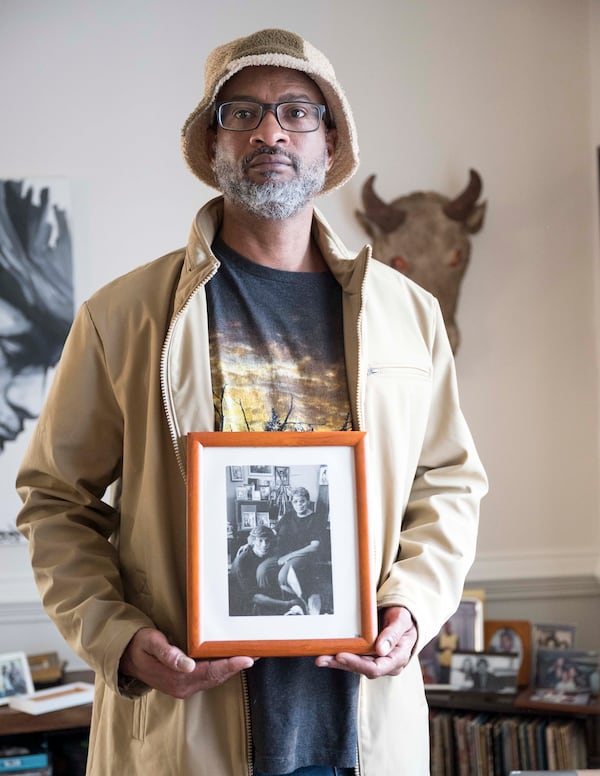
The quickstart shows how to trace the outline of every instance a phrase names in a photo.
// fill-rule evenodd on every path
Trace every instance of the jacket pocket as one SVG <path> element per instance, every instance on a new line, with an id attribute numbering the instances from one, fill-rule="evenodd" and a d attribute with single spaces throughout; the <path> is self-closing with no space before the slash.
<path id="1" fill-rule="evenodd" d="M 387 378 L 400 379 L 422 379 L 429 380 L 431 376 L 431 369 L 429 366 L 392 364 L 372 364 L 367 369 L 367 374 L 368 378 L 379 378 L 383 379 Z"/>
<path id="2" fill-rule="evenodd" d="M 132 739 L 143 742 L 146 736 L 146 724 L 148 701 L 148 693 L 134 700 L 133 704 L 132 735 Z"/>

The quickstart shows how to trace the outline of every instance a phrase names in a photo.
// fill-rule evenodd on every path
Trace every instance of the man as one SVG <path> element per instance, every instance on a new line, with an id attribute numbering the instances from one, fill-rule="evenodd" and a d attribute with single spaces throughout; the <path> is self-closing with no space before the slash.
<path id="1" fill-rule="evenodd" d="M 260 525 L 252 528 L 248 536 L 247 543 L 241 546 L 235 556 L 229 574 L 229 588 L 230 598 L 229 611 L 231 615 L 267 615 L 295 613 L 300 602 L 282 598 L 281 593 L 276 583 L 265 574 L 260 574 L 259 569 L 270 559 L 277 563 L 276 548 L 277 537 L 273 529 L 266 525 Z M 304 613 L 300 608 L 300 613 Z"/>
<path id="2" fill-rule="evenodd" d="M 486 490 L 485 476 L 459 407 L 452 356 L 437 303 L 431 296 L 382 264 L 371 261 L 369 247 L 352 257 L 313 207 L 313 196 L 341 185 L 357 169 L 358 151 L 350 108 L 328 60 L 298 35 L 269 29 L 219 47 L 207 60 L 205 96 L 183 127 L 183 152 L 194 174 L 224 193 L 198 212 L 187 248 L 139 268 L 93 295 L 77 316 L 47 403 L 17 482 L 25 503 L 18 524 L 31 543 L 32 560 L 44 604 L 68 640 L 97 673 L 88 767 L 90 776 L 112 773 L 193 776 L 360 773 L 364 776 L 424 776 L 428 771 L 428 716 L 416 651 L 435 636 L 458 605 L 465 576 L 474 558 L 479 500 Z M 341 654 L 314 658 L 234 658 L 195 662 L 185 655 L 185 435 L 191 430 L 337 429 L 365 429 L 369 440 L 369 512 L 374 548 L 381 627 L 372 656 Z M 120 479 L 119 507 L 101 500 L 107 488 Z"/>

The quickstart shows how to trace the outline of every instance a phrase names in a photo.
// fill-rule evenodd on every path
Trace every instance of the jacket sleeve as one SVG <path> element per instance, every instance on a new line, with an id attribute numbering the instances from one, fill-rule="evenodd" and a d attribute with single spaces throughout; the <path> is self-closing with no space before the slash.
<path id="1" fill-rule="evenodd" d="M 45 405 L 17 477 L 17 490 L 24 503 L 16 525 L 29 542 L 32 565 L 44 607 L 68 643 L 116 692 L 118 663 L 125 647 L 138 629 L 153 626 L 148 617 L 124 600 L 115 535 L 119 521 L 118 510 L 104 499 L 108 487 L 120 476 L 123 448 L 123 418 L 107 372 L 102 345 L 85 304 L 77 314 L 68 338 Z"/>
<path id="2" fill-rule="evenodd" d="M 419 650 L 434 637 L 458 606 L 466 577 L 475 557 L 480 502 L 487 491 L 487 479 L 459 403 L 454 361 L 439 306 L 433 299 L 430 308 L 428 333 L 426 339 L 429 343 L 431 375 L 429 388 L 412 394 L 414 404 L 408 401 L 404 429 L 413 441 L 414 451 L 403 458 L 404 471 L 394 471 L 389 478 L 403 483 L 409 495 L 404 505 L 400 499 L 401 516 L 399 534 L 389 527 L 399 525 L 395 517 L 386 522 L 388 552 L 395 553 L 378 589 L 378 607 L 403 604 L 411 611 L 418 627 L 419 636 L 415 651 Z M 397 509 L 399 503 L 391 503 L 390 511 Z M 398 444 L 403 444 L 401 432 Z"/>

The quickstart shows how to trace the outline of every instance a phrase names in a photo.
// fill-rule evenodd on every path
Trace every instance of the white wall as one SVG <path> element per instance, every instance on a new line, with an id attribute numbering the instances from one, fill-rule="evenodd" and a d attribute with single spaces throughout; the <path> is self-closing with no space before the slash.
<path id="1" fill-rule="evenodd" d="M 265 26 L 286 26 L 303 34 L 330 56 L 354 108 L 362 151 L 362 167 L 347 188 L 322 200 L 323 210 L 352 247 L 365 239 L 353 217 L 363 180 L 374 171 L 380 195 L 389 199 L 419 187 L 451 194 L 463 187 L 471 165 L 482 173 L 489 212 L 483 231 L 474 238 L 472 260 L 463 288 L 458 317 L 463 339 L 457 360 L 463 405 L 489 472 L 491 489 L 483 508 L 479 556 L 472 574 L 472 581 L 599 574 L 599 569 L 598 242 L 595 148 L 600 142 L 600 12 L 597 0 L 371 0 L 307 0 L 275 6 L 268 0 L 226 0 L 209 4 L 186 0 L 107 0 L 96 4 L 67 0 L 0 0 L 0 177 L 60 175 L 71 181 L 77 301 L 111 278 L 185 242 L 195 209 L 212 193 L 190 175 L 179 155 L 179 131 L 184 120 L 201 96 L 204 57 L 214 45 Z M 0 603 L 32 599 L 25 549 L 0 548 L 0 564 L 11 571 L 0 582 Z"/>

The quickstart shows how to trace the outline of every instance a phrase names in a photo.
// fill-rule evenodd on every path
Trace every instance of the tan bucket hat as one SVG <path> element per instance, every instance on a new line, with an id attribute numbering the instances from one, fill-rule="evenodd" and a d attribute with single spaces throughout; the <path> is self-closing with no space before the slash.
<path id="1" fill-rule="evenodd" d="M 213 172 L 206 145 L 206 131 L 213 122 L 216 97 L 226 81 L 244 68 L 255 66 L 278 66 L 301 71 L 310 77 L 320 88 L 326 101 L 331 125 L 337 128 L 337 145 L 333 164 L 326 176 L 323 192 L 339 187 L 353 175 L 359 165 L 359 153 L 354 122 L 349 104 L 330 63 L 323 54 L 297 34 L 279 29 L 265 29 L 218 47 L 208 56 L 205 67 L 205 93 L 202 100 L 186 121 L 182 131 L 182 145 L 184 158 L 193 173 L 203 182 L 214 188 L 219 188 Z"/>

